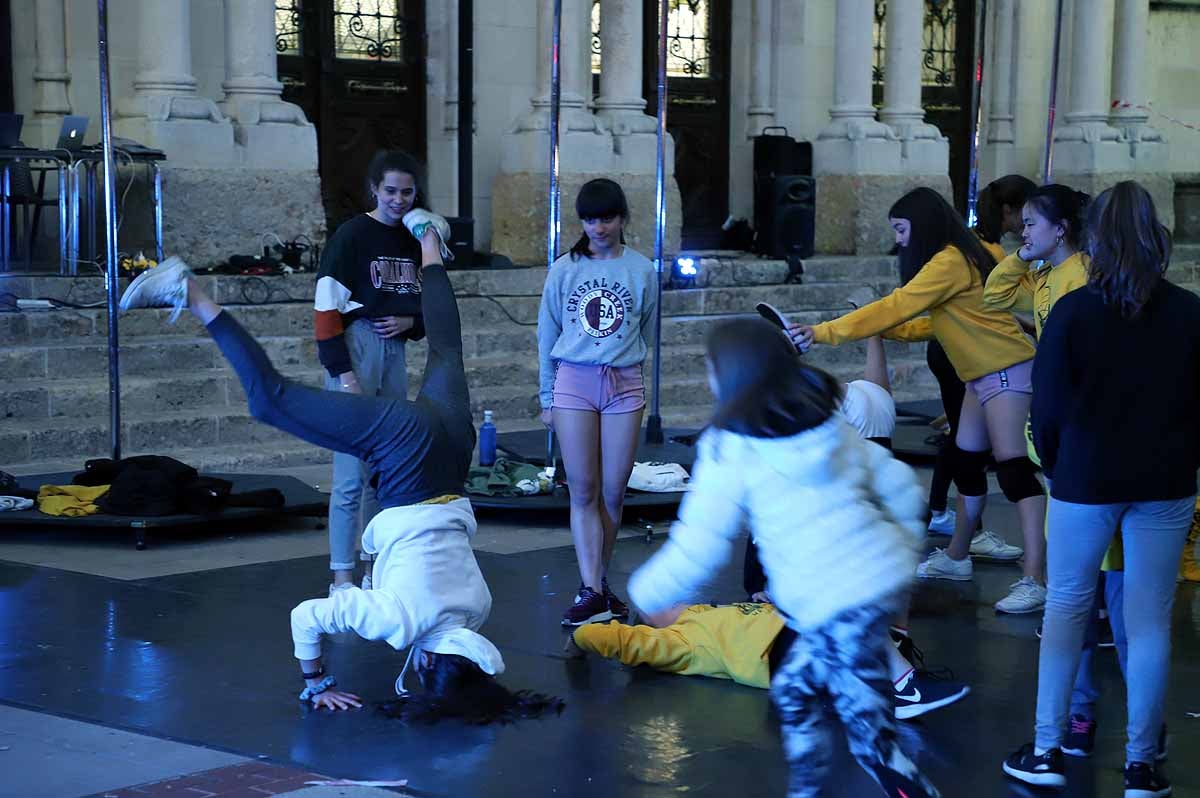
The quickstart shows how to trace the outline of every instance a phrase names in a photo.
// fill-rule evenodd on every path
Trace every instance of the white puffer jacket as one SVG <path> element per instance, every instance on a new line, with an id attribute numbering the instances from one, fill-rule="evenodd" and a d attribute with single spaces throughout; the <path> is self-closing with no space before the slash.
<path id="1" fill-rule="evenodd" d="M 820 426 L 789 438 L 756 438 L 712 428 L 702 435 L 689 493 L 684 499 L 667 543 L 630 579 L 629 595 L 638 608 L 653 612 L 693 598 L 705 580 L 731 557 L 735 540 L 747 522 L 758 548 L 773 601 L 790 619 L 788 624 L 801 631 L 818 627 L 845 610 L 873 603 L 910 586 L 925 538 L 924 497 L 914 472 L 878 445 L 862 440 L 845 421 L 836 415 Z"/>

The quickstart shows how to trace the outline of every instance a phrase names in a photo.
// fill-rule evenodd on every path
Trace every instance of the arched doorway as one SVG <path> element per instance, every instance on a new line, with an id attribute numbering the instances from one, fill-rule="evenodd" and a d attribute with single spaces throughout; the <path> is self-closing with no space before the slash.
<path id="1" fill-rule="evenodd" d="M 378 149 L 403 149 L 423 160 L 425 156 L 424 0 L 276 0 L 276 45 L 280 80 L 285 84 L 283 98 L 302 107 L 317 129 L 322 192 L 330 234 L 344 220 L 366 209 L 365 172 L 369 160 Z"/>

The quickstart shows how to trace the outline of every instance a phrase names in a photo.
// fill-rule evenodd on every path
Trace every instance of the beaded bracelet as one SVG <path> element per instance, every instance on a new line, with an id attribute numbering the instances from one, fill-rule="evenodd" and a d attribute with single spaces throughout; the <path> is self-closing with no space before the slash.
<path id="1" fill-rule="evenodd" d="M 299 695 L 299 701 L 307 701 L 337 685 L 335 679 L 331 676 L 327 674 L 317 686 L 313 687 L 306 687 Z"/>

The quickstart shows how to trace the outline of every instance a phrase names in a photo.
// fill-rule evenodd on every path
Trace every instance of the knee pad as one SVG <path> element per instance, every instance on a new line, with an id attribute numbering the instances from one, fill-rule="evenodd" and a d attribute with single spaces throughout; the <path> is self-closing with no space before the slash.
<path id="1" fill-rule="evenodd" d="M 1018 457 L 997 463 L 996 469 L 998 481 L 1001 489 L 1008 500 L 1015 503 L 1027 498 L 1045 495 L 1042 486 L 1036 476 L 1036 468 L 1031 460 L 1027 457 Z"/>
<path id="2" fill-rule="evenodd" d="M 954 482 L 960 495 L 974 497 L 986 495 L 988 491 L 987 484 L 986 470 L 988 461 L 988 452 L 973 452 L 961 450 L 953 441 L 948 441 L 947 445 L 953 447 L 950 455 L 953 466 Z"/>

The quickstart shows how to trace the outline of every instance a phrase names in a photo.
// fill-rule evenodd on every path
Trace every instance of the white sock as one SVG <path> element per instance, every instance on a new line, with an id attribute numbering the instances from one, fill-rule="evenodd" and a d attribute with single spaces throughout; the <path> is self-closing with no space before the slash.
<path id="1" fill-rule="evenodd" d="M 894 688 L 899 689 L 906 683 L 915 672 L 915 668 L 911 668 L 894 682 Z"/>
<path id="2" fill-rule="evenodd" d="M 1049 749 L 1042 748 L 1035 746 L 1034 749 L 1034 754 L 1037 756 L 1042 756 L 1046 754 Z"/>

